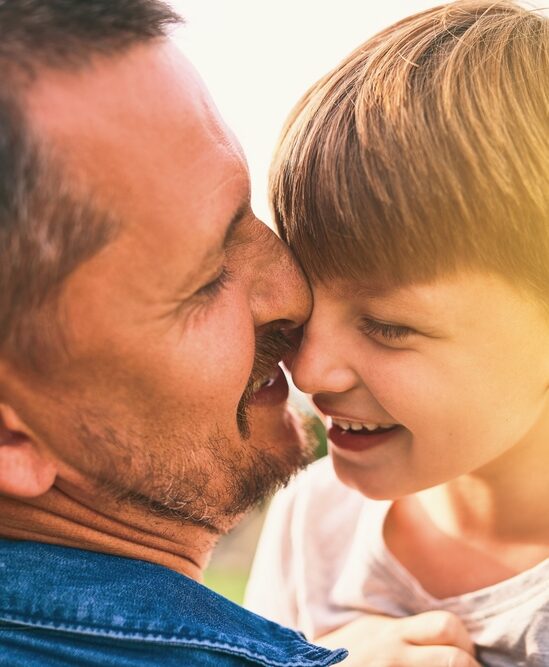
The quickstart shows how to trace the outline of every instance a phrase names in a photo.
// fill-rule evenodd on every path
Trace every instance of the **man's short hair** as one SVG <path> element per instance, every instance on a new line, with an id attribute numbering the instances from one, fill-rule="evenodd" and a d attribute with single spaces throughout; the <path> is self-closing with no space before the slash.
<path id="1" fill-rule="evenodd" d="M 308 91 L 294 110 L 284 130 L 271 173 L 272 202 L 280 231 L 298 256 L 309 275 L 318 280 L 348 277 L 392 286 L 427 281 L 461 268 L 492 271 L 529 288 L 549 304 L 549 18 L 508 1 L 462 0 L 406 18 L 367 41 Z"/>
<path id="2" fill-rule="evenodd" d="M 54 164 L 42 148 L 40 140 L 26 118 L 23 94 L 44 69 L 76 71 L 87 66 L 93 57 L 115 55 L 139 43 L 165 36 L 169 28 L 180 21 L 179 16 L 160 0 L 19 0 L 0 3 L 0 78 L 2 85 L 0 96 L 0 352 L 21 364 L 38 366 L 52 349 L 56 334 L 51 315 L 39 317 L 54 301 L 54 297 L 65 278 L 82 262 L 100 250 L 116 234 L 116 224 L 108 214 L 72 191 L 63 174 L 62 165 Z"/>

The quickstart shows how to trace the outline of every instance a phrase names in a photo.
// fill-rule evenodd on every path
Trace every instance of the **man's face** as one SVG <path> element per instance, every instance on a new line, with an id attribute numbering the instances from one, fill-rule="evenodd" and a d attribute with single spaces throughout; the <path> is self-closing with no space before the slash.
<path id="1" fill-rule="evenodd" d="M 239 146 L 224 126 L 197 75 L 173 45 L 158 43 L 137 48 L 117 59 L 98 61 L 94 68 L 75 74 L 44 74 L 28 96 L 30 119 L 44 143 L 62 164 L 68 181 L 121 221 L 119 234 L 109 245 L 70 275 L 61 296 L 59 312 L 70 355 L 49 377 L 30 377 L 16 407 L 40 439 L 46 442 L 60 462 L 59 484 L 105 490 L 163 513 L 226 531 L 240 514 L 304 463 L 303 438 L 286 406 L 287 385 L 277 366 L 283 350 L 273 332 L 302 323 L 310 309 L 310 293 L 287 249 L 266 226 L 254 217 L 249 204 L 249 175 Z M 250 382 L 270 380 L 269 385 L 251 395 Z M 265 348 L 259 371 L 252 373 L 256 360 L 256 348 Z"/>

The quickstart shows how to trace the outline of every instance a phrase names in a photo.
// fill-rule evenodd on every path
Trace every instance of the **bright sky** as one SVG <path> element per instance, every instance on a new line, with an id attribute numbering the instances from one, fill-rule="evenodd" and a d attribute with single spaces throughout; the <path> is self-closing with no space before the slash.
<path id="1" fill-rule="evenodd" d="M 252 177 L 254 211 L 267 222 L 269 213 L 266 197 L 267 173 L 272 153 L 285 117 L 307 87 L 334 66 L 355 47 L 382 28 L 405 16 L 436 5 L 441 1 L 423 0 L 171 0 L 171 4 L 186 18 L 187 26 L 176 34 L 182 48 L 201 72 L 224 118 L 237 135 L 247 156 Z M 529 6 L 542 6 L 542 0 L 534 0 Z"/>

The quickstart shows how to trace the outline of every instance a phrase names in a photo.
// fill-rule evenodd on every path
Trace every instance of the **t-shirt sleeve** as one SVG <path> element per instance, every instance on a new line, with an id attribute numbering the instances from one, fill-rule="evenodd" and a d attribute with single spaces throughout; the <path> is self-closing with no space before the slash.
<path id="1" fill-rule="evenodd" d="M 295 550 L 297 546 L 293 543 L 292 528 L 294 517 L 297 484 L 295 482 L 277 494 L 271 503 L 260 538 L 251 571 L 244 602 L 245 607 L 258 614 L 283 625 L 298 629 L 298 612 L 296 596 L 295 557 Z"/>

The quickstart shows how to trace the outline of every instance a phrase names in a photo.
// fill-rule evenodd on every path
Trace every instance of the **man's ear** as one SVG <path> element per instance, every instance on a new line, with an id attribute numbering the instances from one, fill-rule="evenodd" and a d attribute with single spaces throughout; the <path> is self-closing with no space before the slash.
<path id="1" fill-rule="evenodd" d="M 54 483 L 57 473 L 57 466 L 46 454 L 33 433 L 10 406 L 0 403 L 0 494 L 28 498 L 40 496 L 48 491 Z"/>

